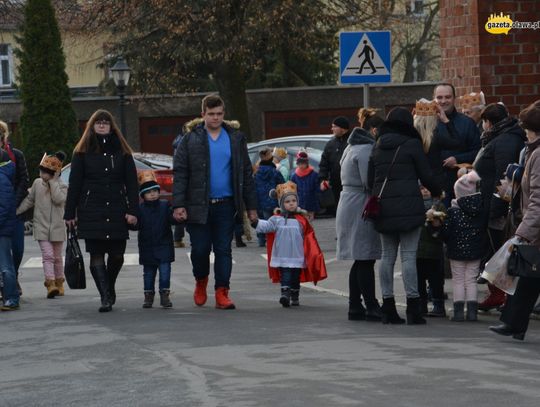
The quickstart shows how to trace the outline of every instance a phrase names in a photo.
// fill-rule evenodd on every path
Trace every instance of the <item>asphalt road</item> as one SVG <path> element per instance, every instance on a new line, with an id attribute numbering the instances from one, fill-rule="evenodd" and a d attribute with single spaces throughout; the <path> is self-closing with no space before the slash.
<path id="1" fill-rule="evenodd" d="M 267 277 L 263 250 L 250 241 L 247 248 L 233 249 L 235 262 L 231 290 L 237 311 L 215 310 L 213 298 L 202 309 L 194 306 L 192 300 L 193 281 L 188 256 L 189 248 L 176 250 L 177 260 L 173 266 L 172 288 L 174 309 L 142 309 L 142 271 L 139 265 L 126 265 L 119 277 L 117 305 L 111 313 L 99 315 L 97 292 L 88 274 L 88 289 L 81 291 L 66 290 L 65 298 L 45 299 L 42 270 L 33 266 L 39 256 L 38 245 L 29 238 L 21 277 L 24 293 L 20 311 L 0 313 L 0 406 L 298 406 L 506 406 L 510 405 L 537 406 L 540 393 L 539 361 L 540 357 L 540 323 L 533 320 L 525 342 L 494 336 L 486 328 L 497 321 L 497 315 L 482 314 L 478 323 L 455 323 L 441 319 L 430 319 L 426 326 L 387 326 L 377 323 L 347 321 L 347 299 L 345 295 L 349 263 L 335 261 L 335 232 L 332 218 L 315 221 L 320 243 L 326 255 L 330 277 L 316 289 L 302 287 L 299 308 L 284 309 L 277 303 L 279 287 L 270 283 Z M 402 284 L 398 273 L 394 284 L 403 303 Z M 136 253 L 136 240 L 132 239 L 128 246 L 128 253 Z"/>

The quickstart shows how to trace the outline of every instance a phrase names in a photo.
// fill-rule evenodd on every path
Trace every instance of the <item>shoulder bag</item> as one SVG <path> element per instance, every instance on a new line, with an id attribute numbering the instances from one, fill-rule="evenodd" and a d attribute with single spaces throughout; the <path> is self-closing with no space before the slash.
<path id="1" fill-rule="evenodd" d="M 396 158 L 401 146 L 398 147 L 394 155 L 386 176 L 380 191 L 378 195 L 373 195 L 368 198 L 364 206 L 362 214 L 362 218 L 365 220 L 375 221 L 379 217 L 380 213 L 380 205 L 381 197 L 386 185 L 391 171 L 394 165 Z"/>
<path id="2" fill-rule="evenodd" d="M 522 245 L 514 244 L 508 262 L 507 269 L 508 275 L 514 276 L 534 278 L 540 278 L 540 251 L 537 246 L 529 245 Z"/>

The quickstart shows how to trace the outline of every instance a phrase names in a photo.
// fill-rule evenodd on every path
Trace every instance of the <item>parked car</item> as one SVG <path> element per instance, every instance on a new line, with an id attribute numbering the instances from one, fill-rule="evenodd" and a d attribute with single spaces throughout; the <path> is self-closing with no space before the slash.
<path id="1" fill-rule="evenodd" d="M 293 148 L 311 148 L 317 150 L 323 151 L 326 144 L 332 137 L 332 135 L 302 135 L 298 136 L 292 136 L 269 139 L 254 143 L 248 143 L 248 151 L 252 164 L 258 160 L 258 152 L 264 147 L 280 147 L 288 149 Z"/>

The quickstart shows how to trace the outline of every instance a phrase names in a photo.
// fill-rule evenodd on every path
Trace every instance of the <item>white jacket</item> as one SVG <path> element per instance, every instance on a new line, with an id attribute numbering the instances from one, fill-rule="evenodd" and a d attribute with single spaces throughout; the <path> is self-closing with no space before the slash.
<path id="1" fill-rule="evenodd" d="M 34 206 L 33 227 L 33 235 L 36 240 L 40 240 L 58 242 L 66 240 L 66 227 L 63 219 L 64 213 L 64 208 L 67 195 L 67 185 L 63 183 L 60 178 L 56 177 L 45 183 L 41 178 L 37 178 L 29 190 L 29 194 L 17 208 L 17 214 L 21 214 Z"/>

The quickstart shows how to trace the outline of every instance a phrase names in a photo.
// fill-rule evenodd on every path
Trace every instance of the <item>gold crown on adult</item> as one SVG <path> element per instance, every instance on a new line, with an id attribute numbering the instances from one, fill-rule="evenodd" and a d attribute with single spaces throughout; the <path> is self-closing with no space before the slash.
<path id="1" fill-rule="evenodd" d="M 419 116 L 436 116 L 438 111 L 436 101 L 429 101 L 423 98 L 416 102 L 415 110 L 415 114 Z"/>
<path id="2" fill-rule="evenodd" d="M 480 92 L 473 92 L 469 94 L 461 96 L 459 99 L 461 109 L 470 109 L 471 107 L 485 105 L 485 99 L 484 94 L 481 90 Z"/>
<path id="3" fill-rule="evenodd" d="M 157 180 L 155 174 L 153 170 L 143 170 L 138 173 L 138 180 L 139 186 L 148 182 L 152 182 L 152 181 L 157 183 Z"/>
<path id="4" fill-rule="evenodd" d="M 47 169 L 54 172 L 55 173 L 61 170 L 62 168 L 62 160 L 61 160 L 55 155 L 47 155 L 47 153 L 44 153 L 44 154 L 39 165 L 39 166 Z"/>
<path id="5" fill-rule="evenodd" d="M 297 186 L 294 182 L 290 181 L 286 181 L 288 182 L 282 184 L 278 184 L 276 187 L 276 193 L 278 201 L 280 201 L 283 196 L 289 194 L 297 194 Z"/>

